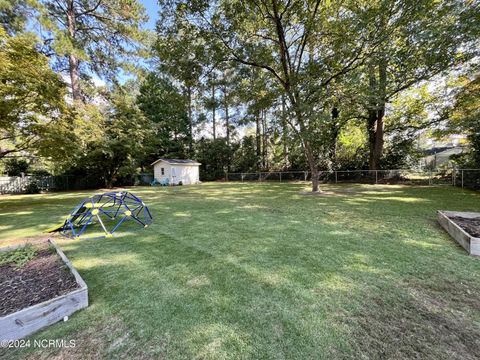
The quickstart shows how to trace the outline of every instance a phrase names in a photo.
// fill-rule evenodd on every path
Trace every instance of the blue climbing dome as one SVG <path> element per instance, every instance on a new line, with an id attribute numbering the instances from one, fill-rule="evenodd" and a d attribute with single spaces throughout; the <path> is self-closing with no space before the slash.
<path id="1" fill-rule="evenodd" d="M 147 227 L 152 221 L 152 217 L 148 208 L 137 196 L 127 191 L 120 192 L 111 192 L 96 194 L 82 201 L 70 214 L 63 223 L 48 230 L 48 232 L 60 231 L 62 235 L 71 238 L 77 238 L 83 235 L 90 225 L 98 223 L 108 238 L 127 220 L 133 220 L 144 227 Z"/>

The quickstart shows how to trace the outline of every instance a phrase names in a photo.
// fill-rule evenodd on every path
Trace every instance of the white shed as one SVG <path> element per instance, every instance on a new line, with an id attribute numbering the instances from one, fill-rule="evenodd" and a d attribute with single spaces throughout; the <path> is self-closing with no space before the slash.
<path id="1" fill-rule="evenodd" d="M 162 158 L 152 163 L 154 170 L 154 177 L 159 183 L 164 183 L 168 180 L 169 185 L 177 185 L 180 183 L 183 185 L 194 184 L 199 183 L 199 167 L 201 164 L 193 160 L 166 159 Z"/>

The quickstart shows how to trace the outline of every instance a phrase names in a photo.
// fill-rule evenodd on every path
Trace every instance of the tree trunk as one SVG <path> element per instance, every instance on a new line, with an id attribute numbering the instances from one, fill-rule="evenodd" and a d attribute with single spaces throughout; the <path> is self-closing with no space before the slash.
<path id="1" fill-rule="evenodd" d="M 306 156 L 308 161 L 311 173 L 312 188 L 312 192 L 319 192 L 319 173 L 315 157 L 308 141 L 304 143 L 305 151 Z"/>
<path id="2" fill-rule="evenodd" d="M 376 130 L 376 137 L 374 151 L 374 158 L 376 159 L 378 166 L 377 165 L 377 170 L 381 168 L 381 159 L 383 154 L 384 140 L 384 110 L 379 110 L 377 115 Z"/>
<path id="3" fill-rule="evenodd" d="M 229 113 L 229 107 L 227 93 L 225 88 L 224 90 L 224 104 L 225 116 L 226 136 L 226 141 L 229 146 L 230 144 L 230 132 Z"/>
<path id="4" fill-rule="evenodd" d="M 314 152 L 310 143 L 309 136 L 310 133 L 308 132 L 306 127 L 301 113 L 298 108 L 298 104 L 294 102 L 292 96 L 291 100 L 293 108 L 299 127 L 303 149 L 309 165 L 311 173 L 312 188 L 312 192 L 319 192 L 319 173 L 317 164 L 317 160 L 314 154 Z"/>
<path id="5" fill-rule="evenodd" d="M 261 149 L 261 128 L 260 113 L 257 109 L 255 114 L 256 126 L 256 148 L 257 168 L 261 169 L 262 162 L 261 161 L 262 150 Z"/>
<path id="6" fill-rule="evenodd" d="M 212 118 L 213 134 L 213 138 L 215 141 L 216 137 L 216 108 L 215 89 L 215 84 L 212 80 Z"/>
<path id="7" fill-rule="evenodd" d="M 330 151 L 329 150 L 331 164 L 333 169 L 337 168 L 336 167 L 337 159 L 337 143 L 340 130 L 338 125 L 337 123 L 333 123 L 331 128 Z"/>
<path id="8" fill-rule="evenodd" d="M 189 142 L 189 154 L 192 155 L 193 153 L 193 129 L 192 108 L 192 89 L 190 85 L 188 85 L 187 88 L 188 106 L 189 134 L 190 135 Z"/>
<path id="9" fill-rule="evenodd" d="M 313 193 L 321 191 L 319 189 L 319 175 L 318 168 L 315 166 L 311 168 L 312 176 L 312 191 Z"/>
<path id="10" fill-rule="evenodd" d="M 226 141 L 228 146 L 230 146 L 230 133 L 229 112 L 229 108 L 228 97 L 226 87 L 222 90 L 224 91 L 224 103 L 225 117 L 226 137 Z M 227 172 L 230 172 L 230 167 L 231 163 L 230 152 L 229 150 L 229 154 L 227 166 Z"/>
<path id="11" fill-rule="evenodd" d="M 369 113 L 369 118 L 368 122 L 369 126 L 369 170 L 381 170 L 381 159 L 383 154 L 384 140 L 384 110 L 379 110 L 375 111 L 371 110 Z"/>
<path id="12" fill-rule="evenodd" d="M 82 98 L 80 89 L 79 78 L 79 61 L 75 54 L 68 54 L 69 62 L 69 69 L 71 84 L 72 94 L 73 100 L 81 100 Z M 76 34 L 76 18 L 73 0 L 69 0 L 67 7 L 67 22 L 68 34 L 72 43 L 74 43 L 75 38 Z"/>
<path id="13" fill-rule="evenodd" d="M 268 171 L 268 151 L 267 134 L 266 115 L 266 111 L 262 109 L 262 145 L 263 149 L 262 154 L 262 158 L 263 168 Z"/>
<path id="14" fill-rule="evenodd" d="M 384 138 L 384 120 L 386 97 L 387 65 L 385 58 L 381 57 L 376 65 L 369 68 L 369 77 L 371 97 L 368 112 L 368 125 L 369 155 L 369 170 L 379 170 L 381 167 L 381 159 L 383 154 Z M 378 82 L 377 80 L 377 76 L 376 71 L 378 71 Z"/>
<path id="15" fill-rule="evenodd" d="M 383 153 L 384 137 L 384 130 L 383 111 L 375 111 L 371 110 L 369 113 L 369 121 L 368 119 L 369 127 L 369 170 L 379 170 L 381 167 L 381 158 Z"/>
<path id="16" fill-rule="evenodd" d="M 113 186 L 113 176 L 110 171 L 106 170 L 104 173 L 104 179 L 105 187 L 108 188 L 112 188 Z"/>
<path id="17" fill-rule="evenodd" d="M 370 170 L 379 170 L 381 167 L 381 159 L 383 154 L 384 138 L 384 121 L 387 85 L 387 71 L 388 61 L 384 49 L 380 46 L 378 56 L 373 59 L 373 63 L 369 64 L 369 76 L 371 97 L 368 113 L 369 148 L 370 152 L 369 157 L 369 166 Z M 379 26 L 381 31 L 385 31 L 387 25 L 387 21 L 385 15 L 381 14 L 380 22 Z"/>
<path id="18" fill-rule="evenodd" d="M 377 162 L 379 170 L 381 166 L 381 159 L 383 154 L 384 140 L 384 121 L 386 98 L 387 70 L 387 62 L 384 55 L 382 53 L 380 60 L 378 69 L 379 73 L 379 103 L 377 108 L 376 137 L 374 151 L 374 156 Z"/>
<path id="19" fill-rule="evenodd" d="M 368 133 L 369 155 L 369 170 L 377 170 L 378 166 L 377 160 L 374 155 L 375 151 L 376 131 L 376 111 L 373 109 L 369 109 L 368 112 L 367 129 Z"/>
<path id="20" fill-rule="evenodd" d="M 289 167 L 288 160 L 288 147 L 287 143 L 288 135 L 286 116 L 286 110 L 285 97 L 286 96 L 282 95 L 282 138 L 283 148 L 284 168 L 288 168 Z"/>

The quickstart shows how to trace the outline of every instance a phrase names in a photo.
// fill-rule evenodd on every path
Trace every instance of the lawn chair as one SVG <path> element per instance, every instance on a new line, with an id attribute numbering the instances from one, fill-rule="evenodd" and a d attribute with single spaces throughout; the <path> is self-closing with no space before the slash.
<path id="1" fill-rule="evenodd" d="M 169 186 L 169 179 L 167 178 L 163 178 L 165 179 L 161 179 L 159 184 L 161 185 L 159 186 Z"/>
<path id="2" fill-rule="evenodd" d="M 156 179 L 154 179 L 150 182 L 150 186 L 155 186 L 160 185 L 160 181 L 159 183 Z"/>

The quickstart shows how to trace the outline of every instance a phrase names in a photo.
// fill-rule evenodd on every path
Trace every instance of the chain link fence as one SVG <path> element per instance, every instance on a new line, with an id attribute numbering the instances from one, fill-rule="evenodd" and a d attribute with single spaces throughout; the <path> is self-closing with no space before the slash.
<path id="1" fill-rule="evenodd" d="M 354 183 L 377 184 L 401 184 L 424 185 L 450 185 L 463 187 L 480 190 L 480 169 L 457 169 L 425 171 L 405 169 L 396 169 L 392 170 L 355 170 L 319 171 L 319 181 L 326 183 Z M 257 172 L 227 173 L 225 178 L 229 181 L 311 181 L 311 171 L 280 171 L 278 172 Z"/>
<path id="2" fill-rule="evenodd" d="M 458 169 L 426 171 L 408 170 L 359 170 L 319 171 L 319 181 L 326 183 L 353 183 L 376 184 L 400 184 L 423 185 L 450 185 L 478 190 L 480 190 L 480 169 Z M 30 176 L 16 177 L 0 176 L 0 194 L 14 194 L 32 192 L 31 190 L 46 191 L 69 191 L 101 188 L 105 186 L 102 179 L 92 176 L 82 176 L 66 175 L 64 176 Z M 276 181 L 280 182 L 297 181 L 311 181 L 311 171 L 282 171 L 280 172 L 257 172 L 227 173 L 225 178 L 229 181 Z M 149 185 L 153 179 L 153 174 L 142 173 L 127 176 L 120 179 L 113 185 L 117 186 L 130 186 Z"/>
<path id="3" fill-rule="evenodd" d="M 480 190 L 480 169 L 458 169 L 453 172 L 453 186 L 459 186 L 476 190 Z"/>

